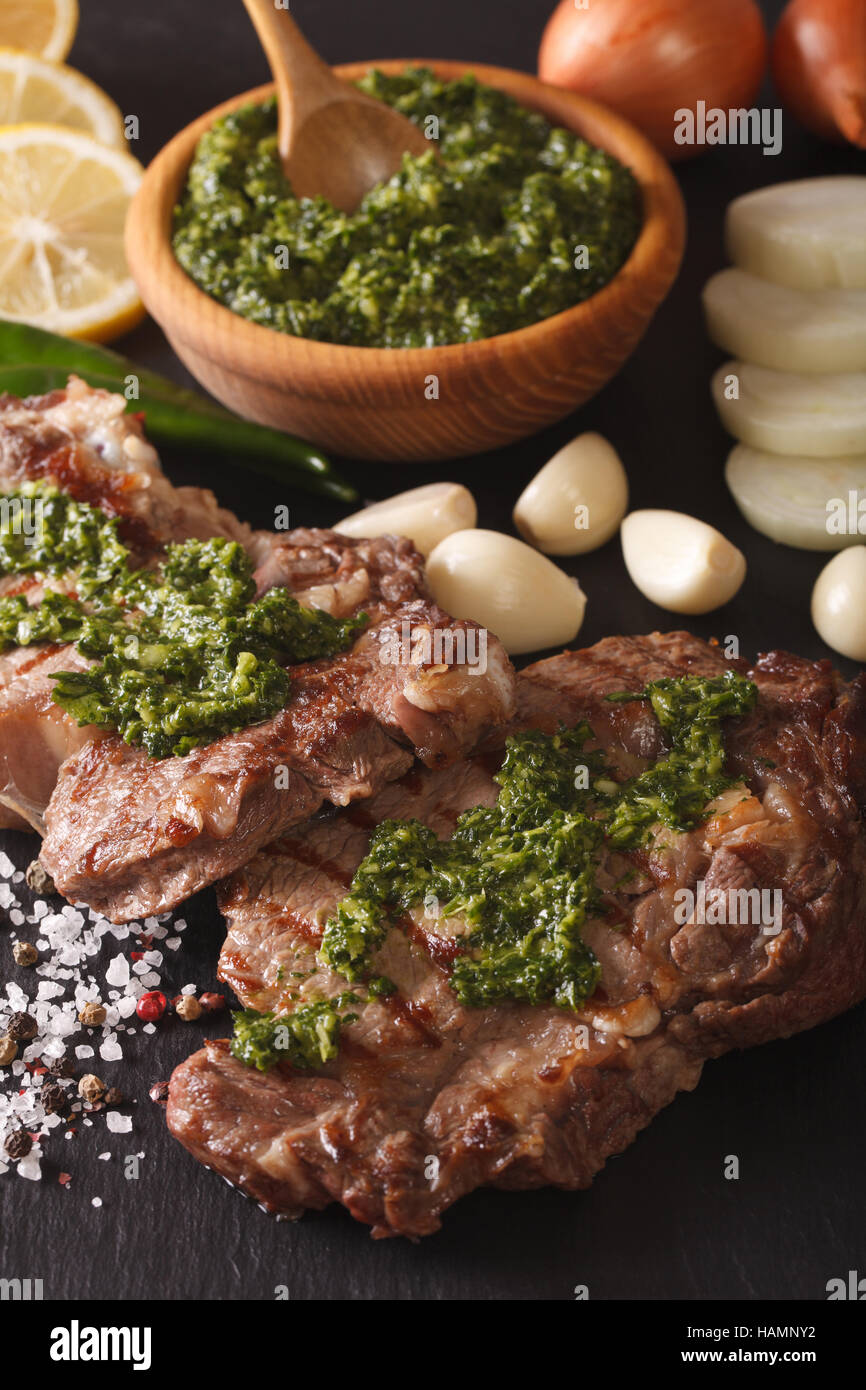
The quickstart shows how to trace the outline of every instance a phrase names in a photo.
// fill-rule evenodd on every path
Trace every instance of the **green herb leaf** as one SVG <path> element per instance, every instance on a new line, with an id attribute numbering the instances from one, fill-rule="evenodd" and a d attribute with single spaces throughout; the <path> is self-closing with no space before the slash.
<path id="1" fill-rule="evenodd" d="M 318 1000 L 302 1005 L 292 1013 L 283 1014 L 237 1011 L 233 1014 L 234 1034 L 231 1044 L 231 1053 L 238 1060 L 261 1071 L 268 1070 L 279 1062 L 286 1062 L 301 1068 L 317 1067 L 337 1057 L 341 1024 L 352 1017 L 338 1012 L 356 1000 L 354 996 L 345 993 L 334 1000 Z"/>

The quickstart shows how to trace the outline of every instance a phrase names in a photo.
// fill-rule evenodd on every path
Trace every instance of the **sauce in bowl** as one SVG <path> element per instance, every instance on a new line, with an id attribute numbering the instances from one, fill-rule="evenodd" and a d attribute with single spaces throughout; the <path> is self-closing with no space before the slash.
<path id="1" fill-rule="evenodd" d="M 353 215 L 341 213 L 323 199 L 295 199 L 278 159 L 276 101 L 247 105 L 219 119 L 199 141 L 175 219 L 173 245 L 178 261 L 199 287 L 242 317 L 285 333 L 327 342 L 378 347 L 429 347 L 476 340 L 528 326 L 586 300 L 610 281 L 627 259 L 641 227 L 640 192 L 632 173 L 617 159 L 469 75 L 448 83 L 419 67 L 391 77 L 374 70 L 359 82 L 362 89 L 400 110 L 430 134 L 431 150 L 419 158 L 406 155 L 401 169 L 391 180 L 372 189 Z"/>

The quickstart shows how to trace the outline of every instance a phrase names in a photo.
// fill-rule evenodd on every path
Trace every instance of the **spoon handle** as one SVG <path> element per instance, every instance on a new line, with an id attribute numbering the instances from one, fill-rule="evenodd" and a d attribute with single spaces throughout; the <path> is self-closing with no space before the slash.
<path id="1" fill-rule="evenodd" d="M 310 111 L 320 106 L 351 95 L 350 90 L 335 77 L 331 69 L 306 40 L 287 9 L 278 9 L 272 0 L 243 0 L 261 42 L 277 88 L 279 115 L 279 150 L 284 159 L 291 149 L 293 129 L 299 128 Z"/>

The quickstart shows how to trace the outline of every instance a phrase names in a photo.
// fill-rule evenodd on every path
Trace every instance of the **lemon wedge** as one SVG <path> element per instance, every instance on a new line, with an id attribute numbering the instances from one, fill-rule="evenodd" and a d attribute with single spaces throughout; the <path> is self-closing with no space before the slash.
<path id="1" fill-rule="evenodd" d="M 44 59 L 26 51 L 0 47 L 0 125 L 49 122 L 81 130 L 118 149 L 127 149 L 121 111 L 102 89 L 76 70 L 63 64 Z"/>
<path id="2" fill-rule="evenodd" d="M 142 166 L 129 153 L 109 148 L 87 134 L 59 125 L 0 126 L 0 317 L 28 323 L 72 337 L 106 342 L 131 328 L 145 313 L 124 259 L 123 234 L 126 211 L 143 175 Z"/>
<path id="3" fill-rule="evenodd" d="M 56 61 L 64 59 L 71 47 L 76 33 L 79 15 L 77 0 L 0 0 L 0 46 L 9 46 L 25 50 Z"/>

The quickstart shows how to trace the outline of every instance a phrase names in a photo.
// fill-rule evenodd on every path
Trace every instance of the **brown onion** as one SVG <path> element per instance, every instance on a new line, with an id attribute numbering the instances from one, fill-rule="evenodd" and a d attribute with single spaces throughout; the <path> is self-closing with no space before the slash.
<path id="1" fill-rule="evenodd" d="M 772 71 L 780 98 L 804 126 L 826 139 L 838 142 L 847 141 L 866 149 L 866 0 L 791 0 L 784 12 L 774 35 L 772 50 Z"/>
<path id="2" fill-rule="evenodd" d="M 562 0 L 545 29 L 540 49 L 538 71 L 542 80 L 563 86 L 606 104 L 631 121 L 670 159 L 686 159 L 703 152 L 704 145 L 675 143 L 676 110 L 696 110 L 697 101 L 725 110 L 750 106 L 760 86 L 767 61 L 767 38 L 763 20 L 755 0 L 589 0 L 585 8 L 576 6 L 575 0 Z"/>

